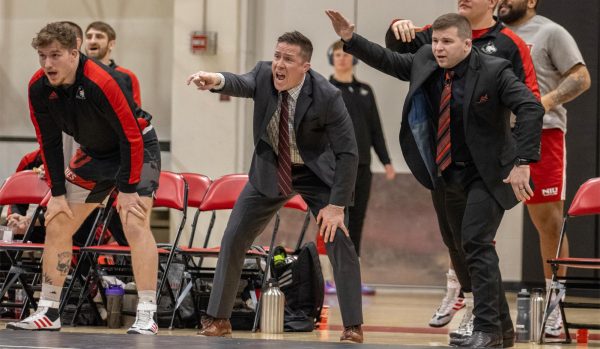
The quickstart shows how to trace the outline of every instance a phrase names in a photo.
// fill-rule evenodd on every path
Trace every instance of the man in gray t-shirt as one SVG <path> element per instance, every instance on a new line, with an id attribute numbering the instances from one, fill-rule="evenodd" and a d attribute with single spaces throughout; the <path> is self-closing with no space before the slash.
<path id="1" fill-rule="evenodd" d="M 547 18 L 536 14 L 536 8 L 539 1 L 523 0 L 502 0 L 498 12 L 499 18 L 511 29 L 524 40 L 530 49 L 542 98 L 541 101 L 546 111 L 543 121 L 543 129 L 541 141 L 541 158 L 539 162 L 531 165 L 531 177 L 535 185 L 534 196 L 526 202 L 530 216 L 539 234 L 542 259 L 547 287 L 549 286 L 552 273 L 550 268 L 544 261 L 555 257 L 558 245 L 565 199 L 565 174 L 566 156 L 564 136 L 566 132 L 567 116 L 563 104 L 574 99 L 590 87 L 590 77 L 581 54 L 574 39 L 563 27 Z M 562 328 L 562 319 L 557 308 L 548 321 L 545 331 L 547 336 L 559 336 Z M 561 257 L 568 257 L 568 244 L 565 238 L 561 252 Z M 559 271 L 559 275 L 563 275 L 567 272 L 565 267 Z"/>

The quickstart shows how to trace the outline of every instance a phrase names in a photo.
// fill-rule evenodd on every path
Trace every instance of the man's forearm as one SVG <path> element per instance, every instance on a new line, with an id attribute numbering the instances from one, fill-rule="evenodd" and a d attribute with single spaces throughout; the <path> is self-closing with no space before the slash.
<path id="1" fill-rule="evenodd" d="M 547 111 L 559 105 L 571 101 L 588 89 L 591 85 L 591 81 L 589 73 L 586 67 L 582 64 L 578 64 L 567 73 L 565 78 L 560 83 L 557 88 L 542 97 L 542 102 Z"/>

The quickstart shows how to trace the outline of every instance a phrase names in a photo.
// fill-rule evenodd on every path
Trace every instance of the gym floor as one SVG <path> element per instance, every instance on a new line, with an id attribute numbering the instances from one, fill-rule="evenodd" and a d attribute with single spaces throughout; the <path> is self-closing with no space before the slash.
<path id="1" fill-rule="evenodd" d="M 109 329 L 102 327 L 65 327 L 59 332 L 33 333 L 22 331 L 0 330 L 0 348 L 93 348 L 122 347 L 163 348 L 169 346 L 175 348 L 182 348 L 186 347 L 219 349 L 224 348 L 280 348 L 284 346 L 288 349 L 313 348 L 338 348 L 355 347 L 350 343 L 338 343 L 342 327 L 336 296 L 326 296 L 325 303 L 330 306 L 327 327 L 310 333 L 287 333 L 279 335 L 271 335 L 234 330 L 233 339 L 197 337 L 194 329 L 160 330 L 158 337 L 137 336 L 125 335 L 125 329 Z M 365 348 L 414 348 L 435 346 L 440 347 L 448 346 L 448 331 L 458 326 L 463 311 L 459 312 L 448 326 L 439 329 L 428 327 L 427 322 L 443 296 L 442 290 L 418 289 L 378 288 L 376 296 L 365 296 L 363 300 Z M 549 344 L 517 343 L 516 348 L 600 348 L 600 331 L 589 331 L 588 344 L 577 344 L 575 340 L 570 344 Z M 574 309 L 567 313 L 568 318 L 577 322 L 598 322 L 600 311 L 587 311 Z M 515 293 L 507 293 L 514 320 L 516 312 Z M 575 339 L 575 329 L 570 332 Z M 5 328 L 5 320 L 0 327 Z"/>

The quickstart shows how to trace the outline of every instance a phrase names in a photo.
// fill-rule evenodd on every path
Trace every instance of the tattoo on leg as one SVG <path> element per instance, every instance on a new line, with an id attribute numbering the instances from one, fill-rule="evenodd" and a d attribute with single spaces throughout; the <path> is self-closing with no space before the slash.
<path id="1" fill-rule="evenodd" d="M 66 252 L 66 251 L 58 254 L 58 261 L 56 269 L 60 272 L 62 276 L 66 276 L 67 275 L 70 268 L 72 253 L 70 252 Z"/>
<path id="2" fill-rule="evenodd" d="M 52 284 L 52 280 L 48 274 L 47 273 L 43 273 L 43 283 L 50 284 Z"/>

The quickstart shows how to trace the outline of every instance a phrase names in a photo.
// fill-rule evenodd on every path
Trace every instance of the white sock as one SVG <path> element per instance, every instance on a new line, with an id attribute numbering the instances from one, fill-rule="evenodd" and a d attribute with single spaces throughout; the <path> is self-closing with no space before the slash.
<path id="1" fill-rule="evenodd" d="M 62 290 L 62 286 L 55 286 L 50 284 L 44 283 L 42 285 L 42 289 L 40 297 L 41 300 L 46 300 L 54 302 L 60 302 L 61 294 Z"/>
<path id="2" fill-rule="evenodd" d="M 458 289 L 462 288 L 461 287 L 460 283 L 458 280 L 454 270 L 453 269 L 449 269 L 448 271 L 447 278 L 447 288 Z"/>
<path id="3" fill-rule="evenodd" d="M 156 291 L 154 290 L 145 290 L 143 291 L 138 291 L 139 303 L 147 303 L 156 304 Z"/>

